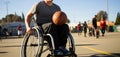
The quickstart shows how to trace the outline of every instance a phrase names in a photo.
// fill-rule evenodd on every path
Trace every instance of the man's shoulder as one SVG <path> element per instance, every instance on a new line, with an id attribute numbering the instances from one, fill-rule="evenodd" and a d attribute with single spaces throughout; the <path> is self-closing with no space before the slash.
<path id="1" fill-rule="evenodd" d="M 59 7 L 57 4 L 53 3 L 53 5 Z"/>

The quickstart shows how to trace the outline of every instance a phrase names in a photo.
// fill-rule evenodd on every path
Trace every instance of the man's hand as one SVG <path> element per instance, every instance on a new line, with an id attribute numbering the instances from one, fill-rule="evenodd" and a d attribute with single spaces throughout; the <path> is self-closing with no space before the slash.
<path id="1" fill-rule="evenodd" d="M 30 28 L 31 27 L 27 28 L 26 33 L 30 34 L 34 31 Z"/>

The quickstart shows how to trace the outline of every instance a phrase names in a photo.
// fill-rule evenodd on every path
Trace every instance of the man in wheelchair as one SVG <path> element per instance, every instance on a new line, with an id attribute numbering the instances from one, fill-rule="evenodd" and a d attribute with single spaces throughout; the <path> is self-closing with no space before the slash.
<path id="1" fill-rule="evenodd" d="M 32 33 L 32 31 L 30 25 L 31 20 L 34 14 L 36 17 L 36 21 L 39 26 L 42 26 L 44 32 L 47 33 L 51 34 L 53 36 L 55 45 L 55 53 L 56 55 L 60 55 L 65 54 L 66 55 L 71 53 L 66 49 L 67 38 L 68 36 L 67 35 L 69 32 L 69 28 L 67 24 L 64 24 L 60 26 L 58 26 L 53 23 L 52 22 L 52 18 L 53 14 L 57 11 L 61 11 L 60 7 L 52 2 L 54 1 L 52 0 L 44 0 L 42 1 L 41 1 L 38 3 L 34 5 L 33 6 L 29 12 L 28 11 L 27 15 L 25 19 L 26 31 L 28 33 Z"/>

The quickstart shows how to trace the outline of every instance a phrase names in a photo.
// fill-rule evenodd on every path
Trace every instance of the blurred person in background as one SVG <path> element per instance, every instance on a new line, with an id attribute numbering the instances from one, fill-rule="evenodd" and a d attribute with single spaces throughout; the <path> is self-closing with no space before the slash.
<path id="1" fill-rule="evenodd" d="M 78 37 L 80 34 L 81 36 L 81 32 L 82 26 L 81 28 L 81 23 L 79 22 L 77 26 Z"/>
<path id="2" fill-rule="evenodd" d="M 101 19 L 100 23 L 100 27 L 102 35 L 103 36 L 104 36 L 106 28 L 107 28 L 106 21 L 106 19 L 104 18 L 102 19 Z"/>

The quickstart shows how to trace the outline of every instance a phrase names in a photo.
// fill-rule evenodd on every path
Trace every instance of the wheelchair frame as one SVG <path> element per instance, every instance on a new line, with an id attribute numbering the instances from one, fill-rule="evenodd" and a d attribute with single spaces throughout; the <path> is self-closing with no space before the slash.
<path id="1" fill-rule="evenodd" d="M 54 40 L 51 34 L 44 34 L 42 30 L 42 27 L 36 26 L 35 26 L 31 29 L 34 31 L 35 31 L 37 32 L 33 32 L 31 35 L 26 33 L 24 36 L 23 43 L 22 43 L 20 51 L 21 51 L 20 54 L 21 52 L 21 57 L 40 57 L 43 55 L 41 54 L 47 51 L 47 50 L 51 50 L 51 53 L 46 56 L 48 57 L 52 57 L 50 56 L 55 57 L 59 56 L 54 54 L 55 49 Z M 74 40 L 71 34 L 69 33 L 68 35 L 69 47 L 68 47 L 70 52 L 72 53 L 68 55 L 60 55 L 60 57 L 66 56 L 73 57 L 77 57 L 77 55 L 75 53 L 75 47 Z M 50 46 L 48 44 L 50 43 L 47 43 L 47 40 L 45 43 L 45 36 L 48 36 L 51 40 L 52 45 L 52 49 L 48 47 Z M 35 41 L 33 41 L 29 39 L 34 39 L 33 36 L 34 36 L 36 41 L 37 42 L 33 43 Z M 31 49 L 34 50 L 30 52 L 33 52 L 29 54 L 27 53 L 31 51 L 27 49 Z M 43 47 L 45 46 L 47 46 L 45 50 Z M 29 41 L 32 41 L 31 43 L 27 42 Z M 33 38 L 30 38 L 31 37 Z M 36 49 L 33 49 L 34 48 Z M 33 54 L 34 53 L 36 54 Z"/>

